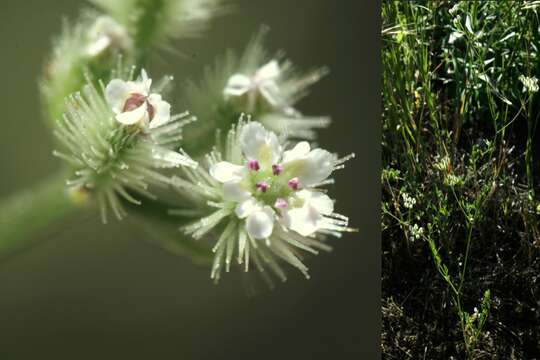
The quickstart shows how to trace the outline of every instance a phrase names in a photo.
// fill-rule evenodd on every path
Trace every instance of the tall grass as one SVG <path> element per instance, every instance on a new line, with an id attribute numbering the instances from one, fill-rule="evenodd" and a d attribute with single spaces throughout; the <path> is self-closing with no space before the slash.
<path id="1" fill-rule="evenodd" d="M 381 179 L 383 188 L 383 294 L 384 298 L 383 353 L 398 358 L 402 352 L 412 357 L 463 356 L 470 358 L 485 358 L 508 351 L 525 357 L 540 351 L 540 344 L 527 345 L 527 340 L 506 339 L 507 351 L 499 341 L 501 328 L 517 333 L 540 326 L 537 304 L 533 304 L 540 294 L 535 278 L 529 278 L 524 274 L 539 272 L 538 253 L 540 238 L 538 223 L 538 155 L 538 92 L 540 21 L 538 16 L 540 2 L 503 1 L 383 1 L 383 38 L 383 170 Z M 391 309 L 396 303 L 403 316 L 412 321 L 403 331 L 417 340 L 400 343 Z M 520 324 L 511 324 L 516 304 L 524 302 L 535 316 Z M 505 274 L 513 277 L 512 290 L 529 289 L 530 294 L 509 294 Z"/>

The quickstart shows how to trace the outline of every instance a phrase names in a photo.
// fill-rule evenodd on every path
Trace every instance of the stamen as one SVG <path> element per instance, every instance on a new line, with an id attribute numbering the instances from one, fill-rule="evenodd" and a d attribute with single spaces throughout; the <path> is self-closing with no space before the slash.
<path id="1" fill-rule="evenodd" d="M 296 190 L 298 190 L 299 182 L 299 181 L 298 177 L 294 177 L 296 178 L 293 178 L 288 181 L 288 185 L 291 189 Z"/>
<path id="2" fill-rule="evenodd" d="M 257 160 L 249 160 L 248 163 L 248 169 L 251 170 L 255 171 L 259 171 L 260 167 L 260 166 Z"/>
<path id="3" fill-rule="evenodd" d="M 286 200 L 282 198 L 277 198 L 275 202 L 274 207 L 280 209 L 284 209 L 288 207 L 288 204 Z"/>
<path id="4" fill-rule="evenodd" d="M 144 103 L 146 102 L 146 96 L 142 95 L 143 94 L 134 93 L 127 99 L 124 105 L 123 112 L 128 112 L 134 110 L 139 107 Z"/>
<path id="5" fill-rule="evenodd" d="M 145 95 L 137 93 L 134 93 L 127 99 L 124 105 L 123 112 L 128 112 L 134 110 L 139 107 L 145 103 L 146 103 L 146 108 L 149 118 L 150 122 L 152 120 L 155 114 L 155 110 L 153 106 L 147 101 L 147 97 Z"/>
<path id="6" fill-rule="evenodd" d="M 273 175 L 278 176 L 282 173 L 283 169 L 283 166 L 279 164 L 274 164 L 273 166 L 272 164 L 272 169 Z"/>
<path id="7" fill-rule="evenodd" d="M 270 186 L 266 182 L 262 181 L 256 183 L 256 188 L 260 191 L 264 193 L 267 191 Z"/>

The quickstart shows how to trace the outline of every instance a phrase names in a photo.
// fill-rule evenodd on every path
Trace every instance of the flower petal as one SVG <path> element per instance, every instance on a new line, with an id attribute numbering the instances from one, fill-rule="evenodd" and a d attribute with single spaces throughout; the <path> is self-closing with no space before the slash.
<path id="1" fill-rule="evenodd" d="M 270 207 L 266 206 L 265 207 L 257 211 L 252 212 L 246 219 L 246 229 L 248 233 L 252 238 L 259 239 L 263 239 L 267 238 L 271 235 L 273 231 L 274 219 L 274 212 Z"/>
<path id="2" fill-rule="evenodd" d="M 318 184 L 324 180 L 333 172 L 336 161 L 335 156 L 327 151 L 322 149 L 317 149 L 310 151 L 305 157 L 288 162 L 284 165 L 285 171 L 289 171 L 289 175 L 299 178 L 298 179 L 301 187 L 309 187 Z"/>
<path id="3" fill-rule="evenodd" d="M 142 68 L 140 76 L 140 81 L 141 85 L 144 90 L 145 94 L 149 94 L 152 82 L 152 79 L 148 77 L 147 73 L 144 68 L 143 70 Z"/>
<path id="4" fill-rule="evenodd" d="M 100 54 L 111 45 L 112 42 L 110 37 L 105 35 L 102 36 L 97 38 L 89 44 L 86 51 L 89 56 L 92 57 L 96 56 Z"/>
<path id="5" fill-rule="evenodd" d="M 259 82 L 262 81 L 274 80 L 278 78 L 280 74 L 280 69 L 279 64 L 276 60 L 272 60 L 257 70 L 254 76 L 255 81 Z"/>
<path id="6" fill-rule="evenodd" d="M 242 132 L 240 136 L 240 141 L 244 155 L 249 159 L 259 160 L 259 162 L 269 166 L 277 162 L 281 154 L 281 147 L 277 137 L 273 132 L 267 131 L 259 122 L 252 122 L 247 124 L 242 128 Z"/>
<path id="7" fill-rule="evenodd" d="M 313 208 L 321 214 L 325 215 L 329 215 L 333 213 L 334 209 L 334 203 L 332 199 L 325 194 L 321 192 L 317 191 L 306 190 L 302 190 L 298 192 L 295 195 L 304 200 L 305 204 L 304 206 L 309 206 Z"/>
<path id="8" fill-rule="evenodd" d="M 125 102 L 129 95 L 129 89 L 128 84 L 124 81 L 120 79 L 112 79 L 108 84 L 105 90 L 105 97 L 107 102 L 115 113 L 121 113 Z"/>
<path id="9" fill-rule="evenodd" d="M 139 122 L 143 123 L 145 118 L 147 115 L 147 106 L 144 102 L 142 105 L 131 111 L 126 112 L 122 112 L 116 115 L 116 120 L 121 123 L 125 125 L 131 125 L 135 124 Z"/>
<path id="10" fill-rule="evenodd" d="M 251 79 L 245 75 L 239 74 L 235 74 L 230 77 L 226 86 L 223 92 L 225 97 L 232 96 L 241 96 L 248 92 L 250 88 L 251 84 Z"/>
<path id="11" fill-rule="evenodd" d="M 292 149 L 284 152 L 284 154 L 282 162 L 285 163 L 296 160 L 304 158 L 310 151 L 310 146 L 308 142 L 304 141 L 303 141 L 301 142 L 300 142 Z"/>
<path id="12" fill-rule="evenodd" d="M 161 95 L 157 94 L 151 94 L 147 99 L 150 104 L 154 109 L 154 116 L 151 120 L 149 125 L 150 129 L 156 128 L 169 122 L 170 118 L 170 113 L 171 105 L 167 102 L 162 99 Z"/>
<path id="13" fill-rule="evenodd" d="M 235 212 L 238 217 L 238 218 L 242 219 L 247 217 L 252 214 L 252 213 L 261 209 L 261 207 L 257 201 L 252 197 L 250 197 L 240 202 L 239 203 L 235 209 Z"/>
<path id="14" fill-rule="evenodd" d="M 306 204 L 299 208 L 295 208 L 288 210 L 282 210 L 283 223 L 285 226 L 303 236 L 309 236 L 316 232 L 319 227 L 319 222 L 324 219 L 317 210 L 313 207 Z"/>
<path id="15" fill-rule="evenodd" d="M 209 171 L 211 176 L 218 181 L 222 183 L 229 182 L 227 181 L 241 180 L 243 174 L 245 170 L 245 167 L 237 165 L 224 161 L 222 161 L 211 166 Z"/>
<path id="16" fill-rule="evenodd" d="M 223 184 L 223 195 L 225 200 L 239 202 L 243 201 L 251 196 L 249 192 L 242 186 L 242 182 L 239 180 L 231 180 L 233 181 L 228 181 Z"/>

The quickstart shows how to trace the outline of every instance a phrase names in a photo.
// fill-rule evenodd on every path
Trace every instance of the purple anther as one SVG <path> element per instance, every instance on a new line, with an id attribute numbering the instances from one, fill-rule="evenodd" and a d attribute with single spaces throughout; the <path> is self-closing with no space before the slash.
<path id="1" fill-rule="evenodd" d="M 275 202 L 274 207 L 280 209 L 284 209 L 288 207 L 288 204 L 286 200 L 282 198 L 277 198 Z"/>
<path id="2" fill-rule="evenodd" d="M 288 181 L 288 185 L 291 189 L 296 190 L 298 190 L 299 182 L 299 181 L 298 177 L 294 177 L 296 178 L 293 178 Z"/>
<path id="3" fill-rule="evenodd" d="M 269 186 L 266 182 L 262 181 L 260 181 L 256 183 L 256 188 L 260 191 L 264 193 L 268 190 Z"/>
<path id="4" fill-rule="evenodd" d="M 146 103 L 149 120 L 152 120 L 154 116 L 155 112 L 154 107 L 147 101 L 147 97 L 141 94 L 135 93 L 134 93 L 127 99 L 125 103 L 123 108 L 123 112 L 128 112 L 134 110 L 139 107 L 145 103 Z"/>
<path id="5" fill-rule="evenodd" d="M 274 164 L 273 166 L 272 164 L 272 169 L 273 175 L 277 176 L 281 174 L 283 170 L 283 166 L 279 164 Z"/>
<path id="6" fill-rule="evenodd" d="M 249 160 L 248 163 L 248 168 L 249 170 L 258 171 L 260 168 L 260 166 L 257 160 Z"/>

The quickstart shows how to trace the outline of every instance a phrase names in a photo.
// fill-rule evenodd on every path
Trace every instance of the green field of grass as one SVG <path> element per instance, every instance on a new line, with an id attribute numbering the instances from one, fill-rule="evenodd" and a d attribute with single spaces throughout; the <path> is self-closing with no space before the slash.
<path id="1" fill-rule="evenodd" d="M 540 357 L 540 337 L 539 184 L 540 162 L 538 120 L 540 114 L 538 92 L 540 28 L 540 1 L 382 1 L 383 121 L 382 222 L 383 276 L 382 289 L 383 317 L 382 352 L 387 359 L 446 359 L 450 358 L 489 359 L 530 359 Z"/>

